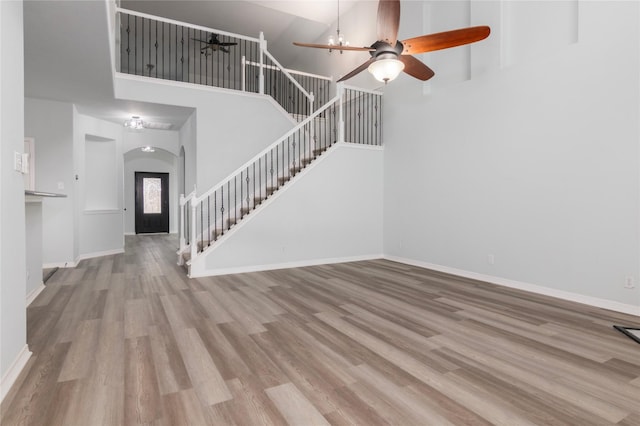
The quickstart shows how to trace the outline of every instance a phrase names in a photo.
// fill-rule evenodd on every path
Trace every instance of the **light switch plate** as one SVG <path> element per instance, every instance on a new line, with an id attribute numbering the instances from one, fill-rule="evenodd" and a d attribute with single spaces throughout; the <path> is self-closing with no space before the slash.
<path id="1" fill-rule="evenodd" d="M 23 157 L 22 154 L 16 151 L 15 153 L 14 151 L 14 170 L 17 171 L 22 172 Z"/>
<path id="2" fill-rule="evenodd" d="M 29 158 L 29 153 L 23 153 L 22 156 L 22 168 L 21 172 L 24 174 L 28 174 L 29 172 L 29 167 L 30 163 Z"/>

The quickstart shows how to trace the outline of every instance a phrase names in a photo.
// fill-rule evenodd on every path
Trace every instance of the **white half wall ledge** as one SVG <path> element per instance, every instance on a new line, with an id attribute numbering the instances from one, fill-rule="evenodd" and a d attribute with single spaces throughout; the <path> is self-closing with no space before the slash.
<path id="1" fill-rule="evenodd" d="M 454 268 L 406 258 L 389 255 L 385 255 L 384 259 L 392 261 L 445 273 L 497 285 L 516 289 L 578 303 L 640 317 L 640 306 L 636 306 L 599 298 L 559 290 L 534 284 L 527 283 L 458 269 Z"/>
<path id="2" fill-rule="evenodd" d="M 204 91 L 250 97 L 258 99 L 266 99 L 277 109 L 281 111 L 284 116 L 294 125 L 298 124 L 293 116 L 286 111 L 276 100 L 269 95 L 244 91 L 235 89 L 222 88 L 213 86 L 208 86 L 195 83 L 184 82 L 169 80 L 157 79 L 118 72 L 115 72 L 114 79 L 117 85 L 118 79 L 136 81 L 144 83 L 148 83 L 180 88 L 185 88 Z M 183 106 L 194 108 L 194 106 L 188 105 Z M 116 96 L 117 99 L 126 99 L 121 97 Z"/>
<path id="3" fill-rule="evenodd" d="M 189 278 L 204 278 L 204 277 L 245 273 L 287 269 L 315 266 L 322 265 L 345 263 L 363 261 L 383 259 L 385 257 L 381 254 L 374 254 L 370 255 L 362 255 L 349 257 L 321 259 L 314 259 L 274 264 L 245 266 L 234 268 L 224 268 L 206 271 L 189 275 Z"/>
<path id="4" fill-rule="evenodd" d="M 32 354 L 26 343 L 14 361 L 0 380 L 0 404 L 2 402 L 9 391 L 18 378 L 23 369 L 24 369 Z"/>

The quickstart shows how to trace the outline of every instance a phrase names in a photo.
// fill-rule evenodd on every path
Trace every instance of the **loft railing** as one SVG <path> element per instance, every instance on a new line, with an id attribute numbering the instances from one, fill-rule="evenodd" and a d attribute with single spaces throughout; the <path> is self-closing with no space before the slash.
<path id="1" fill-rule="evenodd" d="M 313 112 L 315 105 L 323 105 L 328 99 L 330 78 L 306 74 L 302 79 L 302 73 L 293 76 L 291 71 L 286 69 L 269 53 L 262 33 L 256 38 L 241 35 L 146 14 L 117 7 L 119 27 L 119 50 L 118 72 L 229 89 L 271 95 L 288 113 L 307 116 Z M 313 102 L 319 96 L 322 103 Z"/>
<path id="2" fill-rule="evenodd" d="M 332 79 L 324 76 L 288 69 L 283 69 L 279 66 L 272 65 L 268 59 L 263 67 L 265 93 L 274 98 L 284 109 L 302 120 L 313 112 L 312 105 L 325 105 L 330 99 L 330 87 Z M 246 73 L 245 84 L 248 91 L 255 91 L 259 84 L 260 64 L 243 58 L 243 65 Z M 312 102 L 309 102 L 309 97 L 304 94 L 313 94 Z M 283 72 L 289 73 L 287 77 Z"/>
<path id="3" fill-rule="evenodd" d="M 190 245 L 190 258 L 193 259 L 224 235 L 235 225 L 319 156 L 337 141 L 371 145 L 382 145 L 381 117 L 382 109 L 382 93 L 349 87 L 339 83 L 336 96 L 275 142 L 239 168 L 220 183 L 201 195 L 192 197 L 185 203 L 190 205 Z M 181 215 L 186 215 L 186 209 L 180 208 Z"/>
<path id="4" fill-rule="evenodd" d="M 371 145 L 382 145 L 382 95 L 378 92 L 365 90 L 356 88 L 344 87 L 343 98 L 343 110 L 344 124 L 343 128 L 344 134 L 342 140 L 352 143 Z"/>

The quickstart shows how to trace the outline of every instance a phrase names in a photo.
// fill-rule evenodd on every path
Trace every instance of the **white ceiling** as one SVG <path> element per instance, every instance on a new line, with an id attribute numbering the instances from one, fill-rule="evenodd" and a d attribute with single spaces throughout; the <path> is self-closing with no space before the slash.
<path id="1" fill-rule="evenodd" d="M 24 1 L 25 96 L 75 103 L 80 113 L 119 123 L 133 115 L 141 115 L 146 121 L 172 123 L 177 130 L 193 111 L 187 108 L 117 100 L 113 97 L 106 3 L 102 0 L 78 1 L 44 0 Z M 270 51 L 285 66 L 294 61 L 299 51 L 291 45 L 292 40 L 313 42 L 328 29 L 337 16 L 338 0 L 301 0 L 277 1 L 259 0 L 209 1 L 175 0 L 159 1 L 121 1 L 121 7 L 257 38 L 260 31 L 264 32 Z M 341 14 L 353 7 L 355 0 L 339 2 Z"/>

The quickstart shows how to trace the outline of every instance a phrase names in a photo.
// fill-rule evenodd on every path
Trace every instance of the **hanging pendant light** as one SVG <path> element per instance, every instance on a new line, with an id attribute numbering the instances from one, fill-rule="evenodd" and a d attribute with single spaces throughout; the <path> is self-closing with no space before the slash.
<path id="1" fill-rule="evenodd" d="M 337 26 L 336 35 L 330 35 L 327 43 L 331 46 L 336 46 L 336 50 L 339 50 L 342 55 L 343 51 L 339 48 L 342 46 L 348 46 L 349 42 L 345 38 L 340 32 L 340 13 L 339 0 L 337 2 Z M 329 49 L 329 53 L 331 53 L 333 49 Z"/>

